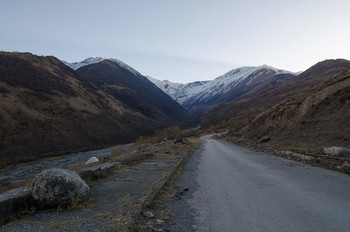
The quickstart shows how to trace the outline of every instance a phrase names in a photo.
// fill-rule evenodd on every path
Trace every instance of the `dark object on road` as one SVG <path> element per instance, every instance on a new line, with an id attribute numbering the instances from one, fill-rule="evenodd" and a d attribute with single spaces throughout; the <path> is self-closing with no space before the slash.
<path id="1" fill-rule="evenodd" d="M 46 169 L 36 176 L 35 177 L 31 185 L 30 190 L 32 196 L 37 206 L 42 209 L 46 208 L 50 208 L 59 206 L 62 207 L 66 207 L 74 203 L 81 203 L 88 200 L 90 192 L 90 188 L 80 176 L 74 172 L 69 170 L 61 169 Z"/>
<path id="2" fill-rule="evenodd" d="M 258 141 L 261 143 L 269 142 L 271 140 L 269 136 L 265 136 L 261 137 L 262 138 Z"/>
<path id="3" fill-rule="evenodd" d="M 175 197 L 177 200 L 181 200 L 183 198 L 181 196 L 190 189 L 188 188 L 183 188 L 183 189 L 179 191 L 175 194 Z"/>

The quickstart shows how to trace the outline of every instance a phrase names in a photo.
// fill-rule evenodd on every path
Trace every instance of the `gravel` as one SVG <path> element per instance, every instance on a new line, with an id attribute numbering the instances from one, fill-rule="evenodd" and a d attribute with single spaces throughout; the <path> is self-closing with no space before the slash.
<path id="1" fill-rule="evenodd" d="M 166 206 L 172 211 L 172 216 L 170 219 L 166 228 L 167 231 L 182 232 L 193 231 L 192 226 L 196 215 L 196 211 L 192 208 L 190 203 L 188 201 L 193 198 L 193 194 L 198 188 L 198 184 L 196 180 L 197 170 L 198 168 L 199 156 L 203 148 L 202 149 L 202 145 L 193 155 L 192 154 L 183 168 L 182 174 L 174 184 L 179 187 L 180 191 L 178 192 L 177 197 Z"/>
<path id="2" fill-rule="evenodd" d="M 12 232 L 12 231 L 21 232 L 36 231 L 34 232 L 55 231 L 61 232 L 68 231 L 114 231 L 120 227 L 119 221 L 128 217 L 134 210 L 139 201 L 149 189 L 152 184 L 160 179 L 169 168 L 176 163 L 179 157 L 169 155 L 146 160 L 133 166 L 122 166 L 118 172 L 98 182 L 91 187 L 91 193 L 92 201 L 87 207 L 70 210 L 51 210 L 39 212 L 25 218 L 19 221 L 11 223 L 0 229 L 1 231 Z"/>

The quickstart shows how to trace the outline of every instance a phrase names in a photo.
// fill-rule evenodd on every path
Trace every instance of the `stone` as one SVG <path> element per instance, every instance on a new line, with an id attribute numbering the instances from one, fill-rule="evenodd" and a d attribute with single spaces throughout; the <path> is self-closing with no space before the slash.
<path id="1" fill-rule="evenodd" d="M 260 138 L 259 142 L 261 143 L 265 143 L 271 140 L 269 136 L 264 136 Z"/>
<path id="2" fill-rule="evenodd" d="M 345 156 L 349 156 L 350 154 L 350 148 L 338 147 L 325 147 L 324 149 L 324 153 L 328 154 L 326 155 L 337 156 L 343 157 Z"/>
<path id="3" fill-rule="evenodd" d="M 156 216 L 152 215 L 154 214 L 149 211 L 144 211 L 143 214 L 146 218 L 152 218 Z"/>
<path id="4" fill-rule="evenodd" d="M 152 231 L 153 232 L 162 232 L 164 230 L 162 229 L 153 228 Z"/>
<path id="5" fill-rule="evenodd" d="M 156 219 L 155 222 L 156 225 L 161 225 L 165 222 L 164 221 L 160 219 Z"/>
<path id="6" fill-rule="evenodd" d="M 288 150 L 283 153 L 287 155 L 292 155 L 292 151 L 290 151 Z"/>
<path id="7" fill-rule="evenodd" d="M 32 202 L 30 194 L 27 188 L 25 187 L 21 187 L 23 188 L 17 188 L 0 194 L 0 227 L 5 224 L 11 221 L 11 219 L 15 218 L 22 212 L 32 207 Z"/>
<path id="8" fill-rule="evenodd" d="M 46 169 L 37 175 L 36 175 L 31 184 L 30 188 L 30 192 L 37 206 L 42 209 L 46 208 L 61 207 L 65 207 L 70 205 L 73 203 L 81 203 L 89 199 L 90 189 L 86 183 L 79 175 L 72 171 L 63 169 L 57 169 Z"/>
<path id="9" fill-rule="evenodd" d="M 168 139 L 166 136 L 162 141 L 161 144 L 167 143 Z"/>
<path id="10" fill-rule="evenodd" d="M 102 155 L 102 158 L 106 160 L 112 159 L 111 158 L 111 157 L 110 153 L 105 153 L 107 154 Z"/>
<path id="11" fill-rule="evenodd" d="M 96 157 L 92 157 L 88 159 L 85 164 L 87 165 L 93 163 L 99 162 L 99 159 Z"/>
<path id="12" fill-rule="evenodd" d="M 183 143 L 182 137 L 181 139 L 180 137 L 176 139 L 174 143 L 174 144 Z"/>

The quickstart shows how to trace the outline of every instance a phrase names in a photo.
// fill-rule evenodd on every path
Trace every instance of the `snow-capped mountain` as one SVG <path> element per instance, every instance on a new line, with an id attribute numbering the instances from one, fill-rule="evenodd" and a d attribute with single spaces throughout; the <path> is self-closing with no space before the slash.
<path id="1" fill-rule="evenodd" d="M 238 98 L 252 96 L 273 86 L 284 82 L 296 76 L 297 74 L 265 65 L 255 67 L 242 67 L 234 69 L 215 79 L 210 81 L 198 81 L 185 84 L 179 83 L 174 83 L 167 80 L 161 81 L 151 77 L 147 77 L 151 82 L 167 94 L 173 99 L 184 107 L 187 111 L 193 115 L 197 115 L 206 111 L 207 111 L 216 106 Z M 142 80 L 147 82 L 148 80 L 136 70 L 119 60 L 113 58 L 91 57 L 79 62 L 70 63 L 63 61 L 66 65 L 76 70 L 87 65 L 95 64 L 107 60 L 117 63 L 119 66 L 129 71 Z"/>
<path id="2" fill-rule="evenodd" d="M 134 69 L 121 61 L 113 58 L 108 59 L 99 57 L 91 57 L 79 62 L 70 63 L 63 61 L 66 65 L 76 70 L 76 72 L 89 81 L 102 91 L 118 100 L 135 111 L 153 119 L 156 120 L 158 124 L 168 125 L 172 122 L 186 120 L 189 116 L 185 109 L 178 103 L 144 76 Z"/>
<path id="3" fill-rule="evenodd" d="M 161 81 L 148 76 L 146 77 L 158 87 L 170 96 L 179 103 L 181 104 L 188 99 L 191 95 L 191 91 L 200 86 L 208 82 L 209 81 L 198 81 L 186 84 L 178 83 L 174 83 L 170 81 L 167 80 Z"/>
<path id="4" fill-rule="evenodd" d="M 63 63 L 71 68 L 75 70 L 79 69 L 81 67 L 92 64 L 98 63 L 105 60 L 109 60 L 116 63 L 120 66 L 126 69 L 131 72 L 135 75 L 141 75 L 140 73 L 128 65 L 121 61 L 117 59 L 113 58 L 92 57 L 91 57 L 88 58 L 80 62 L 76 62 L 70 63 L 62 60 Z"/>
<path id="5" fill-rule="evenodd" d="M 245 94 L 253 94 L 271 87 L 277 84 L 293 78 L 296 75 L 286 70 L 277 69 L 270 66 L 265 65 L 257 67 L 242 67 L 234 69 L 215 79 L 210 81 L 199 81 L 185 84 L 173 83 L 167 80 L 162 81 L 149 77 L 147 78 L 178 102 L 193 115 L 199 114 L 214 107 L 219 104 L 222 104 L 242 96 Z"/>

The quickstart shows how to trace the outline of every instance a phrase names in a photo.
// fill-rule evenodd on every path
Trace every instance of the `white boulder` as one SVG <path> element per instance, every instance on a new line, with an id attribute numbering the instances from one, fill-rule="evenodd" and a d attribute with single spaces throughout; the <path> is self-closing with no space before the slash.
<path id="1" fill-rule="evenodd" d="M 92 158 L 88 158 L 90 159 L 86 161 L 85 164 L 87 165 L 93 163 L 99 162 L 99 159 L 96 157 L 90 157 Z"/>

